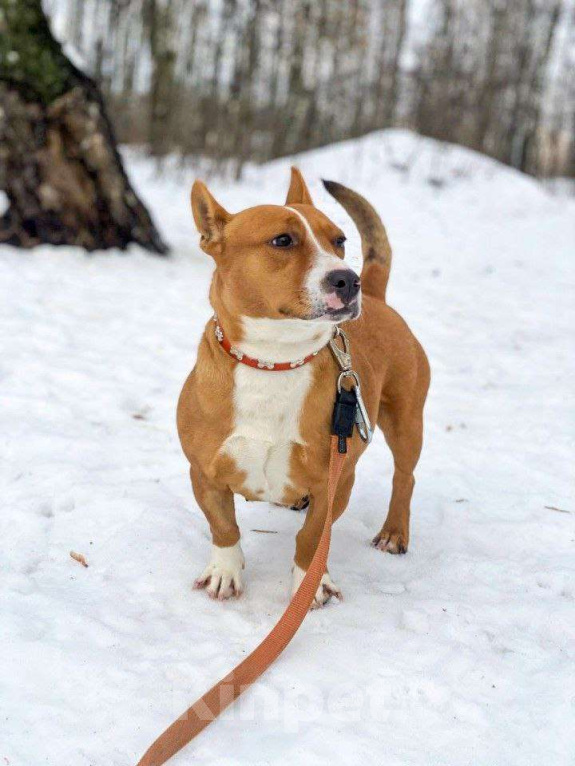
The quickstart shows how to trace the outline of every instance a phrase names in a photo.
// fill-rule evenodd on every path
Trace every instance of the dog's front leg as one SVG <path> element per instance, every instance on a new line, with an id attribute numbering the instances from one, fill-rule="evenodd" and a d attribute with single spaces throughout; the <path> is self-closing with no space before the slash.
<path id="1" fill-rule="evenodd" d="M 322 533 L 327 510 L 327 487 L 321 487 L 316 491 L 311 493 L 309 506 L 303 526 L 296 536 L 296 548 L 293 571 L 292 590 L 292 596 L 301 583 L 310 564 Z M 354 471 L 347 471 L 340 479 L 333 507 L 333 523 L 342 514 L 348 504 L 354 480 Z M 338 586 L 333 582 L 327 570 L 322 579 L 311 607 L 315 609 L 327 603 L 333 595 L 342 600 L 342 593 Z"/>
<path id="2" fill-rule="evenodd" d="M 197 466 L 192 465 L 190 471 L 194 494 L 198 504 L 208 520 L 212 536 L 212 552 L 210 562 L 195 582 L 195 588 L 205 588 L 211 597 L 221 600 L 240 595 L 243 589 L 241 574 L 245 564 L 244 556 L 240 544 L 240 532 L 236 520 L 233 494 L 229 488 L 221 488 L 213 484 Z"/>

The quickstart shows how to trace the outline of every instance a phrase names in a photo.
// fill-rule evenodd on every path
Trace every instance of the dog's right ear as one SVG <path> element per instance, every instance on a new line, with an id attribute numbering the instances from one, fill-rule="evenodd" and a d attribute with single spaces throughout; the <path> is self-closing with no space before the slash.
<path id="1" fill-rule="evenodd" d="M 224 241 L 224 227 L 233 218 L 215 199 L 202 181 L 196 180 L 193 185 L 191 193 L 191 203 L 194 220 L 201 237 L 200 246 L 204 251 L 212 255 L 222 253 Z"/>

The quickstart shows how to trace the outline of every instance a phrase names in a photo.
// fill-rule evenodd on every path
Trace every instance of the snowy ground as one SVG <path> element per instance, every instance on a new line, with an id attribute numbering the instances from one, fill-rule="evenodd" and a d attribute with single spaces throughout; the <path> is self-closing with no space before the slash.
<path id="1" fill-rule="evenodd" d="M 405 317 L 429 353 L 433 371 L 424 454 L 418 468 L 410 551 L 406 557 L 385 556 L 367 545 L 384 518 L 391 480 L 391 460 L 379 435 L 364 458 L 349 509 L 335 529 L 330 567 L 346 599 L 310 615 L 283 657 L 256 687 L 172 763 L 236 766 L 384 763 L 388 766 L 569 766 L 574 754 L 574 588 L 573 391 L 575 203 L 550 197 L 534 182 L 464 150 L 443 148 L 398 132 L 316 151 L 297 160 L 310 179 L 318 203 L 346 228 L 356 258 L 357 233 L 316 181 L 322 174 L 357 187 L 377 205 L 387 223 L 395 253 L 389 300 Z M 206 298 L 211 265 L 197 247 L 187 204 L 191 173 L 155 179 L 147 162 L 131 160 L 130 171 L 175 250 L 166 261 L 140 253 L 95 255 L 45 248 L 27 254 L 3 247 L 0 260 L 0 383 L 2 474 L 1 553 L 0 766 L 128 766 L 166 725 L 248 652 L 274 623 L 286 604 L 295 533 L 303 521 L 300 514 L 263 504 L 240 504 L 247 591 L 240 601 L 218 604 L 190 587 L 209 556 L 208 528 L 192 497 L 174 423 L 176 401 L 210 308 Z M 288 182 L 287 161 L 251 170 L 242 186 L 214 184 L 222 202 L 232 210 L 258 202 L 282 202 Z M 68 556 L 71 549 L 87 556 L 88 570 Z"/>

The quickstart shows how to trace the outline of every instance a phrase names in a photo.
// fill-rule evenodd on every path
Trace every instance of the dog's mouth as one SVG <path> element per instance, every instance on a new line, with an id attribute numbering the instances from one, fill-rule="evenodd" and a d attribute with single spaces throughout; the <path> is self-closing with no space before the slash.
<path id="1" fill-rule="evenodd" d="M 338 321 L 345 319 L 350 320 L 355 319 L 360 315 L 361 311 L 360 301 L 356 299 L 349 304 L 341 308 L 335 309 L 330 308 L 325 312 L 328 317 Z"/>
<path id="2" fill-rule="evenodd" d="M 361 304 L 359 300 L 355 299 L 347 305 L 340 308 L 322 307 L 308 313 L 297 316 L 297 318 L 307 321 L 313 321 L 337 323 L 344 321 L 350 321 L 358 318 L 361 312 Z M 295 318 L 297 314 L 279 309 L 284 316 L 291 316 Z"/>
<path id="3" fill-rule="evenodd" d="M 307 321 L 315 321 L 337 323 L 344 321 L 350 321 L 358 318 L 361 313 L 361 293 L 344 305 L 341 305 L 341 301 L 335 302 L 326 300 L 307 309 L 302 311 L 293 310 L 285 306 L 279 307 L 279 313 L 286 318 L 295 318 Z"/>
<path id="4" fill-rule="evenodd" d="M 309 318 L 318 321 L 327 321 L 337 323 L 344 321 L 349 321 L 358 318 L 361 312 L 361 300 L 359 295 L 349 302 L 342 306 L 333 307 L 328 303 L 315 311 Z"/>

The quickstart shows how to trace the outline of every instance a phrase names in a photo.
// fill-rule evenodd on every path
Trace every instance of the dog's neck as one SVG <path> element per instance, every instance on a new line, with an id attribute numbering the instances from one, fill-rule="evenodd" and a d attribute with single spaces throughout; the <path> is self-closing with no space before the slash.
<path id="1" fill-rule="evenodd" d="M 329 341 L 333 335 L 334 325 L 329 322 L 295 319 L 282 319 L 254 318 L 245 316 L 241 318 L 242 338 L 239 344 L 241 350 L 252 357 L 274 361 L 281 361 L 301 359 L 323 348 Z"/>
<path id="2" fill-rule="evenodd" d="M 330 322 L 288 318 L 284 319 L 258 318 L 246 316 L 234 317 L 218 306 L 218 322 L 231 344 L 250 357 L 273 362 L 283 362 L 301 359 L 323 348 L 333 336 L 334 324 Z"/>

